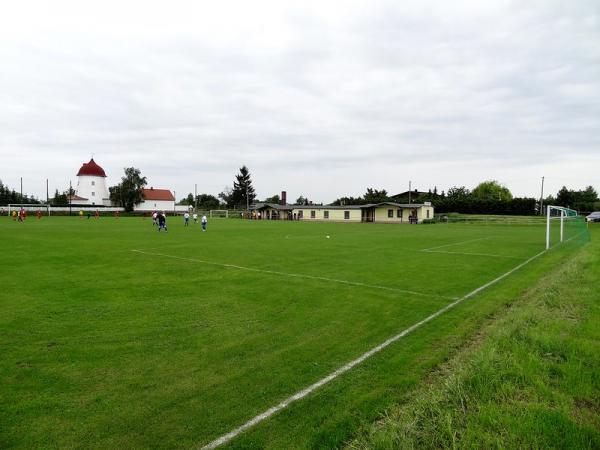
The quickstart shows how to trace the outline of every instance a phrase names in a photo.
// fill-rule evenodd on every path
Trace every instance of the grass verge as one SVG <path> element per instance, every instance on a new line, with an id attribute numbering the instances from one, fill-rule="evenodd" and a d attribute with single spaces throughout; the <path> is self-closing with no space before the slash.
<path id="1" fill-rule="evenodd" d="M 424 382 L 404 404 L 390 408 L 379 421 L 363 429 L 348 447 L 353 449 L 442 448 L 600 448 L 600 292 L 597 287 L 600 276 L 600 242 L 595 240 L 542 279 L 499 314 L 493 317 L 478 335 L 446 364 Z"/>

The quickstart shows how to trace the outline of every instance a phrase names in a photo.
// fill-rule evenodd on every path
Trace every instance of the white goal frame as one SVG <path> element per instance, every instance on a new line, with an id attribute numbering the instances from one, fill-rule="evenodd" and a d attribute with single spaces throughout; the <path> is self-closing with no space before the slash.
<path id="1" fill-rule="evenodd" d="M 548 250 L 551 245 L 551 220 L 560 220 L 560 243 L 564 242 L 564 224 L 566 219 L 570 217 L 578 217 L 577 211 L 565 207 L 552 205 L 545 206 L 547 210 L 546 229 L 546 249 Z M 552 210 L 559 211 L 561 215 L 557 216 L 552 216 Z M 575 214 L 567 217 L 567 212 L 571 212 Z"/>
<path id="2" fill-rule="evenodd" d="M 44 204 L 8 204 L 8 216 L 10 217 L 13 210 L 19 212 L 21 208 L 22 208 L 29 213 L 33 212 L 37 212 L 39 210 L 43 210 L 46 215 L 50 216 L 50 205 Z"/>
<path id="3" fill-rule="evenodd" d="M 224 213 L 224 217 L 223 215 L 217 215 L 216 217 L 223 217 L 228 218 L 228 210 L 210 210 L 209 213 L 209 217 L 212 218 L 214 217 L 213 214 L 214 213 Z"/>

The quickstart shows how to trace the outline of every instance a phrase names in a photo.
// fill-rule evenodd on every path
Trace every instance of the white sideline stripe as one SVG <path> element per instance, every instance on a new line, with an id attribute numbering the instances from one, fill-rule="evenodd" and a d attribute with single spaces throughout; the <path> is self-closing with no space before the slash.
<path id="1" fill-rule="evenodd" d="M 490 236 L 486 237 L 480 238 L 453 243 L 443 245 L 424 249 L 420 250 L 422 251 L 430 251 L 439 249 L 463 244 L 473 242 L 484 240 L 492 238 L 494 236 Z"/>
<path id="2" fill-rule="evenodd" d="M 330 278 L 303 274 L 289 273 L 248 267 L 231 264 L 220 263 L 191 258 L 181 257 L 155 252 L 150 252 L 134 249 L 130 251 L 153 256 L 157 256 L 205 264 L 222 267 L 269 274 L 297 278 L 303 278 L 316 280 L 370 288 L 421 296 L 432 298 L 439 298 L 456 301 L 457 297 L 451 297 L 414 291 L 391 287 L 344 280 L 334 279 Z"/>
<path id="3" fill-rule="evenodd" d="M 502 258 L 523 259 L 519 257 L 506 255 L 490 254 L 484 253 L 462 252 L 457 252 L 438 250 L 421 250 L 421 252 L 430 253 L 452 254 L 472 256 L 496 257 Z"/>
<path id="4" fill-rule="evenodd" d="M 338 377 L 403 337 L 446 312 L 462 302 L 474 296 L 480 292 L 502 280 L 545 253 L 546 249 L 523 262 L 512 269 L 489 282 L 479 287 L 422 320 L 416 323 L 356 358 L 315 383 L 287 398 L 278 404 L 251 419 L 239 427 L 199 448 L 202 450 L 214 449 L 219 446 L 226 443 L 248 429 L 268 418 L 288 406 L 292 403 L 301 399 Z"/>

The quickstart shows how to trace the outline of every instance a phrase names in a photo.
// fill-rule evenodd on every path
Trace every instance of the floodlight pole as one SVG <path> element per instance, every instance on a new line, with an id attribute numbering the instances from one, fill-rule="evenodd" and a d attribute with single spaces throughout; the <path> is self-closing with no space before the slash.
<path id="1" fill-rule="evenodd" d="M 23 181 L 21 176 L 20 181 L 20 195 L 21 199 L 20 202 L 23 203 Z"/>
<path id="2" fill-rule="evenodd" d="M 195 185 L 194 205 L 195 211 L 197 211 L 197 182 Z"/>
<path id="3" fill-rule="evenodd" d="M 540 205 L 540 215 L 543 215 L 543 208 L 544 190 L 544 176 L 542 176 L 541 190 Z"/>
<path id="4" fill-rule="evenodd" d="M 412 194 L 411 190 L 412 188 L 411 184 L 411 182 L 409 179 L 409 192 L 408 203 L 411 204 L 411 192 Z"/>
<path id="5" fill-rule="evenodd" d="M 68 195 L 69 201 L 69 216 L 71 216 L 71 212 L 72 212 L 71 208 L 72 194 L 72 184 L 70 179 L 69 190 L 69 197 Z"/>

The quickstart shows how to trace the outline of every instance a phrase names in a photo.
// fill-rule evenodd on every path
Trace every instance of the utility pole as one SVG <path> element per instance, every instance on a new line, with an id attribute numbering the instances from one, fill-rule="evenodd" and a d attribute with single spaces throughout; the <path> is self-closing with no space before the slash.
<path id="1" fill-rule="evenodd" d="M 197 209 L 197 184 L 195 184 L 195 188 L 194 203 L 194 208 L 196 212 Z"/>
<path id="2" fill-rule="evenodd" d="M 540 215 L 543 215 L 543 210 L 544 192 L 544 181 L 545 177 L 543 175 L 542 177 L 541 188 L 540 207 Z"/>
<path id="3" fill-rule="evenodd" d="M 412 187 L 411 183 L 412 183 L 409 179 L 409 204 L 411 204 L 412 194 L 412 190 L 411 192 Z"/>
<path id="4" fill-rule="evenodd" d="M 23 203 L 23 180 L 21 176 L 20 181 L 20 194 L 21 200 L 20 198 L 20 203 Z"/>
<path id="5" fill-rule="evenodd" d="M 249 202 L 248 189 L 248 185 L 246 182 L 246 201 L 247 207 L 246 211 L 249 211 Z"/>
<path id="6" fill-rule="evenodd" d="M 176 191 L 174 191 L 174 213 L 176 213 Z"/>
<path id="7" fill-rule="evenodd" d="M 47 198 L 46 203 L 49 204 L 49 192 L 48 183 L 48 179 L 46 179 L 46 188 Z"/>
<path id="8" fill-rule="evenodd" d="M 71 212 L 72 212 L 71 208 L 72 192 L 72 184 L 70 179 L 69 189 L 69 193 L 68 197 L 69 201 L 69 216 L 71 216 Z"/>

